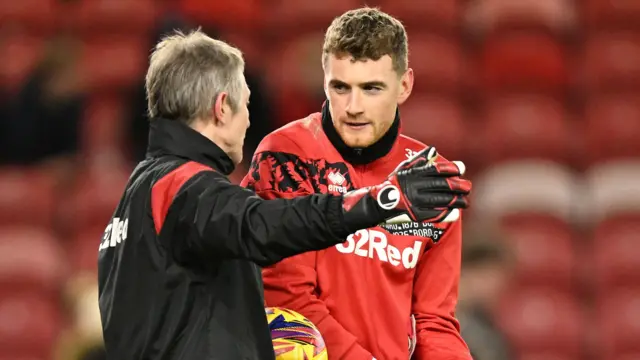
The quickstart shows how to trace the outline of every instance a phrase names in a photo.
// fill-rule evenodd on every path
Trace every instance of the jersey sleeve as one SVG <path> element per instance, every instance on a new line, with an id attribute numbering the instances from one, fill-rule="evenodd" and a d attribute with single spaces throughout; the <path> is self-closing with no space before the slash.
<path id="1" fill-rule="evenodd" d="M 357 342 L 356 337 L 345 329 L 330 313 L 325 303 L 317 297 L 317 281 L 316 264 L 317 252 L 310 252 L 288 258 L 272 266 L 263 269 L 266 306 L 282 307 L 299 312 L 315 324 L 321 333 L 332 359 L 370 360 L 374 357 Z M 300 152 L 299 147 L 286 137 L 269 137 L 260 145 L 253 158 L 250 171 L 241 184 L 253 190 L 262 198 L 271 199 L 294 198 L 315 193 L 312 180 L 303 161 L 295 154 Z"/>
<path id="2" fill-rule="evenodd" d="M 180 264 L 206 263 L 216 259 L 246 259 L 263 266 L 269 265 L 288 257 L 308 251 L 319 250 L 339 243 L 350 231 L 344 224 L 341 207 L 342 200 L 339 196 L 313 195 L 291 199 L 263 200 L 247 189 L 230 183 L 223 175 L 211 170 L 200 170 L 194 174 L 189 168 L 195 163 L 187 163 L 163 178 L 154 185 L 151 196 L 153 218 L 160 240 Z"/>
<path id="3" fill-rule="evenodd" d="M 455 315 L 455 309 L 457 302 L 461 263 L 461 219 L 449 225 L 443 236 L 425 255 L 418 265 L 414 286 L 414 292 L 412 302 L 412 311 L 415 317 L 417 342 L 413 360 L 472 360 L 469 350 L 460 333 L 460 327 Z"/>

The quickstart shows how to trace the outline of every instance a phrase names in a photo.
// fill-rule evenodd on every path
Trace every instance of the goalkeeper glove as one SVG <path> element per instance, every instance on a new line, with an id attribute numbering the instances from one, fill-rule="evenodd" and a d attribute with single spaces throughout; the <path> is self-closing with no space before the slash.
<path id="1" fill-rule="evenodd" d="M 342 207 L 345 221 L 352 228 L 359 226 L 363 228 L 370 227 L 373 219 L 381 223 L 385 221 L 394 222 L 434 222 L 455 221 L 459 214 L 459 209 L 468 208 L 468 196 L 471 190 L 471 181 L 459 177 L 464 173 L 464 165 L 460 162 L 436 162 L 437 152 L 434 147 L 428 147 L 412 157 L 400 163 L 383 184 L 351 191 L 344 195 Z"/>

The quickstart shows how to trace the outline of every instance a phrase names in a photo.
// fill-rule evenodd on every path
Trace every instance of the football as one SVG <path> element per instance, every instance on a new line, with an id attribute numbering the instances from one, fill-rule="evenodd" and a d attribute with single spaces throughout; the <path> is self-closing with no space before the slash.
<path id="1" fill-rule="evenodd" d="M 272 339 L 275 354 L 277 360 L 328 360 L 328 355 L 324 341 L 319 331 L 312 322 L 302 315 L 294 311 L 287 309 L 273 307 L 265 308 Z"/>

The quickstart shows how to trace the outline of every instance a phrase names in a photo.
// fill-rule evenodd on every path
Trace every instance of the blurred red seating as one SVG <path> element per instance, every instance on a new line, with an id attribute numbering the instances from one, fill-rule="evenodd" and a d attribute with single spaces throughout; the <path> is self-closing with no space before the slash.
<path id="1" fill-rule="evenodd" d="M 0 297 L 4 296 L 8 293 L 16 293 L 22 291 L 42 293 L 50 296 L 55 295 L 66 274 L 65 258 L 63 250 L 56 238 L 47 230 L 35 227 L 23 227 L 13 226 L 11 227 L 0 227 L 0 282 L 1 286 Z"/>
<path id="2" fill-rule="evenodd" d="M 595 325 L 599 330 L 598 334 L 602 344 L 603 358 L 607 360 L 629 358 L 633 354 L 640 354 L 640 316 L 640 288 L 635 288 L 621 289 L 614 292 L 601 293 L 598 303 L 598 317 Z"/>
<path id="3" fill-rule="evenodd" d="M 104 35 L 106 36 L 90 37 L 85 39 L 83 51 L 82 68 L 83 78 L 86 83 L 87 88 L 91 91 L 119 89 L 126 88 L 140 81 L 144 76 L 147 64 L 148 42 L 145 37 L 126 35 L 118 36 Z"/>
<path id="4" fill-rule="evenodd" d="M 57 306 L 46 297 L 39 296 L 35 294 L 14 294 L 0 297 L 0 353 L 12 359 L 49 359 L 52 349 L 57 338 L 61 322 L 61 318 Z"/>
<path id="5" fill-rule="evenodd" d="M 580 211 L 583 218 L 591 223 L 596 223 L 604 219 L 620 213 L 629 213 L 633 212 L 640 213 L 640 182 L 636 181 L 640 176 L 640 162 L 630 159 L 596 163 L 585 173 L 585 194 Z"/>
<path id="6" fill-rule="evenodd" d="M 551 353 L 569 358 L 574 358 L 580 354 L 582 332 L 584 324 L 583 314 L 577 301 L 567 293 L 550 289 L 520 288 L 505 298 L 498 312 L 498 322 L 511 340 L 517 352 L 523 354 L 537 352 Z"/>
<path id="7" fill-rule="evenodd" d="M 56 7 L 59 1 L 53 0 L 22 0 L 20 1 L 0 1 L 0 23 L 5 24 L 10 24 L 15 23 L 23 26 L 27 28 L 31 31 L 36 31 L 47 32 L 52 30 L 55 24 L 56 16 Z"/>
<path id="8" fill-rule="evenodd" d="M 260 13 L 265 19 L 267 28 L 278 34 L 282 33 L 293 32 L 298 35 L 305 32 L 324 31 L 329 25 L 334 18 L 349 10 L 361 7 L 362 2 L 357 0 L 335 0 L 313 1 L 285 0 L 274 0 Z"/>
<path id="9" fill-rule="evenodd" d="M 550 159 L 561 162 L 565 162 L 573 158 L 569 141 L 572 135 L 572 124 L 562 103 L 555 98 L 536 94 L 510 94 L 491 98 L 486 101 L 483 120 L 477 124 L 477 134 L 480 148 L 475 152 L 488 163 L 497 161 L 527 158 L 542 159 Z"/>
<path id="10" fill-rule="evenodd" d="M 21 32 L 13 32 L 9 31 L 8 33 L 0 33 L 0 50 L 3 55 L 3 62 L 0 68 L 0 85 L 12 91 L 17 92 L 21 88 L 23 80 L 25 81 L 40 59 L 43 51 L 43 46 L 44 42 L 43 38 L 31 35 Z"/>
<path id="11" fill-rule="evenodd" d="M 541 351 L 523 352 L 517 356 L 517 360 L 583 360 L 583 357 L 579 354 L 565 354 L 561 352 L 546 351 L 542 350 Z"/>
<path id="12" fill-rule="evenodd" d="M 126 167 L 117 165 L 103 166 L 95 163 L 95 167 L 89 167 L 81 171 L 74 185 L 73 191 L 68 195 L 68 199 L 61 209 L 61 220 L 68 231 L 75 231 L 89 226 L 106 227 L 109 220 L 121 198 L 131 170 Z"/>
<path id="13" fill-rule="evenodd" d="M 593 27 L 612 25 L 614 26 L 624 24 L 637 25 L 638 18 L 640 17 L 640 2 L 632 0 L 622 1 L 600 0 L 581 0 L 584 17 L 587 24 Z"/>
<path id="14" fill-rule="evenodd" d="M 638 283 L 638 274 L 640 274 L 640 212 L 611 217 L 599 223 L 596 227 L 592 238 L 594 265 L 591 276 L 604 295 L 611 289 L 617 286 L 630 286 Z"/>
<path id="15" fill-rule="evenodd" d="M 273 51 L 273 55 L 266 59 L 265 81 L 272 92 L 271 95 L 276 103 L 279 111 L 278 117 L 275 121 L 275 126 L 281 126 L 293 121 L 307 116 L 311 113 L 320 111 L 323 102 L 326 97 L 319 86 L 324 82 L 323 71 L 319 58 L 324 36 L 322 32 L 315 32 L 298 36 L 288 41 L 284 40 L 274 44 L 277 50 Z"/>
<path id="16" fill-rule="evenodd" d="M 588 159 L 593 162 L 604 161 L 617 158 L 630 158 L 640 156 L 640 107 L 640 92 L 636 93 L 604 94 L 594 96 L 587 102 L 585 111 L 586 119 L 586 129 L 585 133 L 586 145 L 585 149 L 588 153 Z"/>
<path id="17" fill-rule="evenodd" d="M 207 0 L 178 0 L 178 11 L 183 14 L 196 24 L 212 26 L 223 31 L 229 30 L 236 31 L 240 30 L 249 31 L 259 31 L 262 27 L 265 11 L 271 7 L 276 5 L 269 5 L 265 10 L 264 2 L 260 0 L 213 1 Z M 297 19 L 304 18 L 304 15 L 297 16 L 292 16 Z M 295 8 L 296 2 L 287 5 Z"/>
<path id="18" fill-rule="evenodd" d="M 75 229 L 72 241 L 69 244 L 68 252 L 72 268 L 77 272 L 85 272 L 83 271 L 97 273 L 97 268 L 99 247 L 103 239 L 108 220 L 102 227 L 98 224 L 92 225 L 82 228 Z"/>
<path id="19" fill-rule="evenodd" d="M 520 0 L 516 2 L 509 0 L 482 0 L 472 2 L 468 8 L 465 15 L 465 20 L 470 28 L 476 31 L 489 31 L 517 25 L 518 26 L 543 26 L 553 30 L 565 30 L 570 29 L 575 26 L 576 16 L 574 7 L 571 1 L 565 0 L 549 0 L 545 1 L 533 0 Z"/>
<path id="20" fill-rule="evenodd" d="M 118 151 L 123 144 L 120 143 L 124 132 L 123 125 L 123 119 L 125 119 L 125 110 L 123 100 L 118 94 L 104 93 L 97 93 L 89 99 L 89 103 L 85 110 L 84 119 L 82 127 L 82 150 L 85 155 L 92 156 L 103 152 Z"/>
<path id="21" fill-rule="evenodd" d="M 379 5 L 382 11 L 384 11 L 399 19 L 406 26 L 412 29 L 423 28 L 438 28 L 451 29 L 459 26 L 460 15 L 463 5 L 461 1 L 455 0 L 448 1 L 432 0 L 423 0 L 418 2 L 411 0 L 382 0 Z M 410 44 L 414 41 L 410 39 Z"/>
<path id="22" fill-rule="evenodd" d="M 479 72 L 483 87 L 489 89 L 552 90 L 563 89 L 569 82 L 569 73 L 567 61 L 563 46 L 551 35 L 543 32 L 527 31 L 510 31 L 493 34 L 486 39 L 479 60 Z"/>
<path id="23" fill-rule="evenodd" d="M 121 33 L 131 36 L 132 34 L 147 33 L 154 25 L 156 14 L 160 5 L 152 0 L 111 0 L 107 1 L 81 0 L 71 4 L 71 8 L 67 10 L 73 18 L 70 26 L 82 32 L 96 32 Z"/>
<path id="24" fill-rule="evenodd" d="M 0 168 L 0 225 L 10 224 L 14 225 L 27 224 L 32 225 L 49 226 L 53 225 L 56 197 L 54 179 L 44 171 L 38 168 L 7 167 L 5 168 Z"/>
<path id="25" fill-rule="evenodd" d="M 414 94 L 399 108 L 402 121 L 401 125 L 403 134 L 414 138 L 427 144 L 437 147 L 439 153 L 449 159 L 461 159 L 464 155 L 466 136 L 466 130 L 463 111 L 456 99 L 430 94 Z"/>
<path id="26" fill-rule="evenodd" d="M 547 161 L 517 161 L 492 166 L 474 178 L 474 192 L 472 200 L 475 208 L 479 208 L 483 216 L 498 219 L 512 213 L 532 212 L 542 214 L 571 222 L 576 215 L 576 209 L 582 205 L 578 201 L 582 195 L 580 191 L 578 179 L 570 169 L 562 165 Z"/>
<path id="27" fill-rule="evenodd" d="M 570 290 L 575 276 L 576 264 L 576 252 L 574 248 L 574 235 L 570 226 L 564 221 L 555 217 L 545 214 L 521 212 L 507 215 L 501 218 L 502 227 L 507 235 L 513 247 L 516 259 L 516 276 L 520 284 L 530 285 L 555 287 L 561 290 Z"/>
<path id="28" fill-rule="evenodd" d="M 414 71 L 415 81 L 413 89 L 418 91 L 422 89 L 445 91 L 456 91 L 459 85 L 461 85 L 466 67 L 461 47 L 456 38 L 442 36 L 435 33 L 414 33 L 411 34 L 409 49 L 409 65 Z"/>
<path id="29" fill-rule="evenodd" d="M 636 89 L 640 88 L 640 31 L 614 30 L 607 31 L 603 30 L 594 34 L 586 40 L 583 69 L 581 76 L 584 80 L 588 89 L 614 89 L 625 88 Z"/>

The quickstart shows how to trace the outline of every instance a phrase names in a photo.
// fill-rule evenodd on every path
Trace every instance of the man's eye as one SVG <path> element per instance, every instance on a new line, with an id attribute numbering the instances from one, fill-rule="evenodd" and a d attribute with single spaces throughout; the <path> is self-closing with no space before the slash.
<path id="1" fill-rule="evenodd" d="M 382 90 L 380 87 L 374 86 L 367 86 L 363 89 L 366 91 L 372 92 L 376 92 Z"/>

